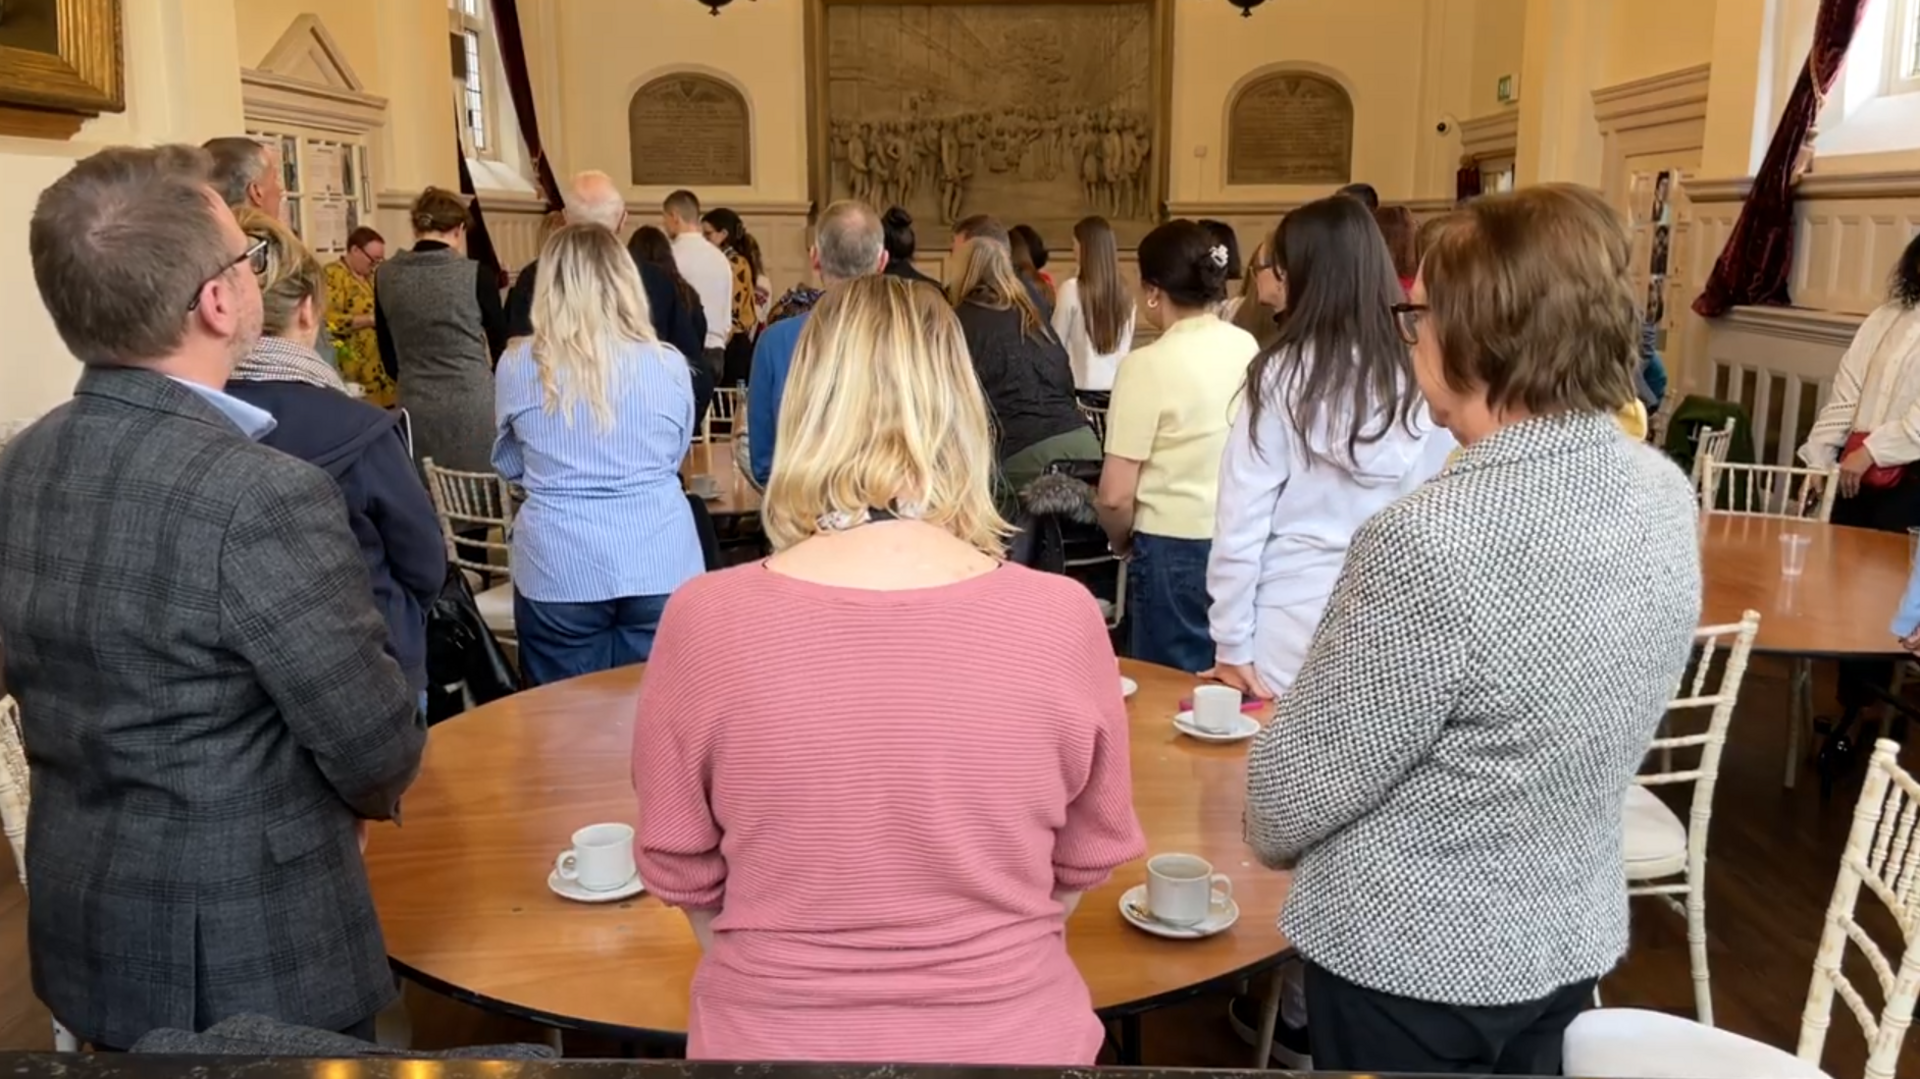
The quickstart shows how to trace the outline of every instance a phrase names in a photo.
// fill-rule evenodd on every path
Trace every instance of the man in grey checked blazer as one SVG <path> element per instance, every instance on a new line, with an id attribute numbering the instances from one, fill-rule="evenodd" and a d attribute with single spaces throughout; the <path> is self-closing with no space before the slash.
<path id="1" fill-rule="evenodd" d="M 417 770 L 426 734 L 401 671 L 383 649 L 385 634 L 339 492 L 324 471 L 255 443 L 273 418 L 220 393 L 232 366 L 259 337 L 262 303 L 245 236 L 207 182 L 203 151 L 169 146 L 155 150 L 109 149 L 84 160 L 40 197 L 29 233 L 36 283 L 65 343 L 85 365 L 73 398 L 10 442 L 0 460 L 0 639 L 5 639 L 5 682 L 19 701 L 30 767 L 29 940 L 35 990 L 56 1017 L 94 1045 L 125 1048 L 153 1028 L 200 1029 L 245 1012 L 323 1029 L 364 1031 L 395 993 L 358 843 L 359 822 L 390 818 Z"/>

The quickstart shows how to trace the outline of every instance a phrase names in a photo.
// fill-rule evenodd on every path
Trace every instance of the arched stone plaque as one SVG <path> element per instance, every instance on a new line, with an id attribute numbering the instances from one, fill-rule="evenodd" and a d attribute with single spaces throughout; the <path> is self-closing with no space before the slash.
<path id="1" fill-rule="evenodd" d="M 751 185 L 751 134 L 747 104 L 741 92 L 720 79 L 684 71 L 647 81 L 633 96 L 628 107 L 632 180 L 635 185 L 688 186 Z"/>
<path id="2" fill-rule="evenodd" d="M 1341 86 L 1326 77 L 1299 71 L 1280 71 L 1253 79 L 1240 90 L 1230 106 L 1227 143 L 1227 184 L 1303 184 L 1350 182 L 1354 118 L 1351 98 Z"/>

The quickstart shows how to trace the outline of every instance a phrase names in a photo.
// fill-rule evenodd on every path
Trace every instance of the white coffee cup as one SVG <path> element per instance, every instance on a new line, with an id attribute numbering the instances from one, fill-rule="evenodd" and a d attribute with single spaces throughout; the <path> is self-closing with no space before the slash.
<path id="1" fill-rule="evenodd" d="M 1192 700 L 1192 716 L 1194 724 L 1200 730 L 1215 734 L 1224 734 L 1234 730 L 1242 701 L 1241 693 L 1234 688 L 1220 685 L 1203 685 L 1195 688 Z"/>
<path id="2" fill-rule="evenodd" d="M 629 824 L 603 823 L 588 826 L 573 833 L 572 848 L 562 853 L 556 861 L 556 873 L 563 880 L 575 883 L 588 891 L 610 891 L 626 884 L 637 874 L 633 853 L 634 830 Z"/>
<path id="3" fill-rule="evenodd" d="M 1162 854 L 1148 861 L 1148 907 L 1153 919 L 1172 926 L 1191 926 L 1207 920 L 1213 904 L 1216 888 L 1223 896 L 1231 897 L 1231 881 L 1223 875 L 1214 873 L 1211 863 L 1196 856 L 1184 854 Z"/>
<path id="4" fill-rule="evenodd" d="M 689 491 L 703 499 L 715 497 L 719 492 L 719 482 L 715 477 L 709 474 L 696 474 L 688 478 Z"/>

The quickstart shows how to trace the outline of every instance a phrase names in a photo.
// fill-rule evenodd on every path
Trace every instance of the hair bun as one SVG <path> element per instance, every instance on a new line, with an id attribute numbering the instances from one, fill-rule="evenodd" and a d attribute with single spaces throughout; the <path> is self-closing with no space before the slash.
<path id="1" fill-rule="evenodd" d="M 432 215 L 424 212 L 414 212 L 411 217 L 411 223 L 413 228 L 418 231 L 426 231 L 432 229 L 434 222 Z"/>
<path id="2" fill-rule="evenodd" d="M 882 222 L 885 226 L 896 229 L 910 228 L 915 223 L 911 213 L 904 208 L 896 205 L 886 210 L 882 217 Z"/>

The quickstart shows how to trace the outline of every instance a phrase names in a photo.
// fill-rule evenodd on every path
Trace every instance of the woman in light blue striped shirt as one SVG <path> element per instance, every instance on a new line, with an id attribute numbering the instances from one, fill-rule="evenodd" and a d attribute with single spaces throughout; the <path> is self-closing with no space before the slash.
<path id="1" fill-rule="evenodd" d="M 502 357 L 496 375 L 497 436 L 491 461 L 502 476 L 525 487 L 528 499 L 515 518 L 510 555 L 522 672 L 535 685 L 647 660 L 669 594 L 704 569 L 701 549 L 678 472 L 693 433 L 694 399 L 686 361 L 655 337 L 645 296 L 634 262 L 610 231 L 598 226 L 568 226 L 553 234 L 542 250 L 532 313 L 533 337 L 514 340 Z"/>

